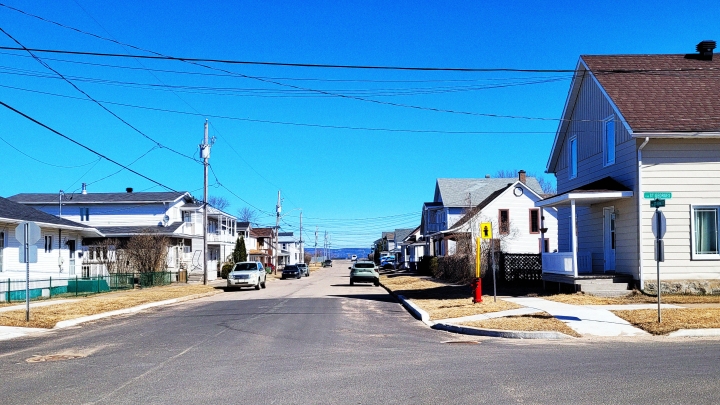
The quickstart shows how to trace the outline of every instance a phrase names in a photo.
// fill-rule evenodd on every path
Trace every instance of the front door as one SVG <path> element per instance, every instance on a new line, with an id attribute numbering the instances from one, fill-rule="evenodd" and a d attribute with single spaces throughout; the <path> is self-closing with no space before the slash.
<path id="1" fill-rule="evenodd" d="M 69 275 L 75 275 L 75 270 L 76 260 L 75 262 L 76 254 L 76 241 L 74 240 L 69 240 L 68 239 L 67 244 L 69 251 Z"/>
<path id="2" fill-rule="evenodd" d="M 614 207 L 603 207 L 604 239 L 604 271 L 615 271 L 615 259 L 616 237 L 615 216 Z"/>

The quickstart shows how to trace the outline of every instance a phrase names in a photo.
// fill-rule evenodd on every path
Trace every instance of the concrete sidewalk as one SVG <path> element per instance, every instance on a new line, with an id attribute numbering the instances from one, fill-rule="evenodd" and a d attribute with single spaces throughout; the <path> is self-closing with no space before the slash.
<path id="1" fill-rule="evenodd" d="M 596 306 L 580 306 L 556 302 L 534 297 L 525 297 L 521 298 L 504 298 L 504 300 L 515 303 L 522 306 L 546 312 L 565 323 L 571 328 L 583 336 L 646 336 L 650 334 L 631 325 L 630 323 L 615 315 L 608 309 Z"/>

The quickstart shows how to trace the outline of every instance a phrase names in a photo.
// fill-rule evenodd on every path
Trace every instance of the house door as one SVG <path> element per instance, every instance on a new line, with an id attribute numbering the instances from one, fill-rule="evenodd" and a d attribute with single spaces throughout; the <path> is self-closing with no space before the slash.
<path id="1" fill-rule="evenodd" d="M 616 238 L 615 216 L 614 207 L 603 207 L 604 239 L 604 271 L 615 271 L 615 260 Z"/>
<path id="2" fill-rule="evenodd" d="M 68 239 L 67 244 L 69 251 L 69 275 L 75 275 L 76 255 L 76 241 L 74 240 L 69 240 Z"/>

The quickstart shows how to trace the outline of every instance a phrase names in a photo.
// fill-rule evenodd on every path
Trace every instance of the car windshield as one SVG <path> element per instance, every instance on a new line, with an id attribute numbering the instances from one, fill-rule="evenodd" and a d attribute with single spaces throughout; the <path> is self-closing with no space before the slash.
<path id="1" fill-rule="evenodd" d="M 297 270 L 297 266 L 291 265 L 289 265 L 285 267 L 284 270 Z"/>
<path id="2" fill-rule="evenodd" d="M 357 268 L 374 268 L 374 264 L 372 263 L 358 263 L 354 266 Z"/>
<path id="3" fill-rule="evenodd" d="M 254 263 L 237 263 L 233 269 L 233 271 L 237 271 L 256 270 L 258 266 Z"/>

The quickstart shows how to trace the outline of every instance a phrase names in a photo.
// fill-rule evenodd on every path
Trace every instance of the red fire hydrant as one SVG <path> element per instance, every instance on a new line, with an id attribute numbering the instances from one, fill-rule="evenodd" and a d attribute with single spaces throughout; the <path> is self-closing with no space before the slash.
<path id="1" fill-rule="evenodd" d="M 473 303 L 481 303 L 482 301 L 482 281 L 480 278 L 476 278 L 471 284 L 471 287 L 473 291 Z"/>

